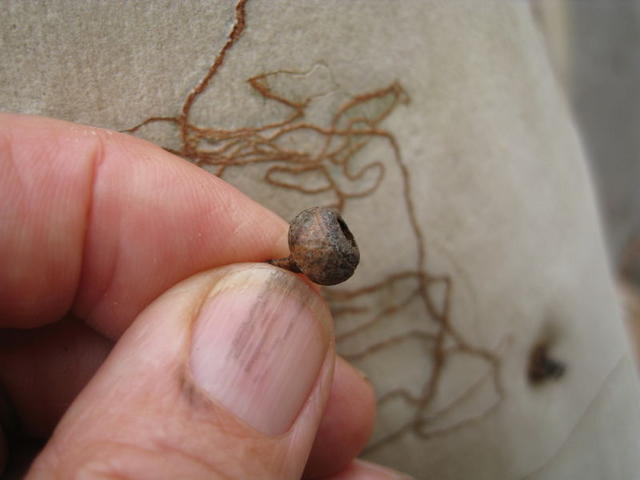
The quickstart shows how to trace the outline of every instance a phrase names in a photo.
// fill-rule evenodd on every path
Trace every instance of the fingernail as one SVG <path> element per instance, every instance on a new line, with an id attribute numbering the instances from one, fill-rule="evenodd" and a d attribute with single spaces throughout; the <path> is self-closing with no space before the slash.
<path id="1" fill-rule="evenodd" d="M 200 311 L 194 327 L 191 355 L 192 374 L 197 386 L 203 390 L 215 401 L 260 432 L 271 436 L 286 432 L 292 425 L 317 380 L 329 343 L 329 311 L 320 296 L 293 274 L 271 266 L 253 265 L 234 268 L 218 281 Z"/>

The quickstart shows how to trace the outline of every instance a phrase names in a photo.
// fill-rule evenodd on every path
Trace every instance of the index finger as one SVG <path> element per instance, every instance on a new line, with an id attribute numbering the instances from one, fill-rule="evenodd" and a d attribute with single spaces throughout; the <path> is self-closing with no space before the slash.
<path id="1" fill-rule="evenodd" d="M 0 114 L 0 286 L 0 327 L 31 328 L 54 321 L 70 310 L 109 337 L 116 338 L 152 299 L 177 282 L 199 271 L 228 263 L 265 260 L 286 255 L 286 223 L 279 217 L 250 199 L 224 181 L 152 144 L 124 134 L 39 117 Z"/>

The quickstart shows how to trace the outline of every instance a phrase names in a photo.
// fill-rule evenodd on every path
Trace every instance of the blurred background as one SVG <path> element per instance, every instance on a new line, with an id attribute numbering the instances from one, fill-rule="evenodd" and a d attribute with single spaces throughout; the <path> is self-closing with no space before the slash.
<path id="1" fill-rule="evenodd" d="M 599 196 L 600 208 L 612 263 L 619 278 L 620 291 L 627 309 L 630 328 L 640 342 L 640 0 L 532 0 L 532 7 L 545 38 L 558 79 L 565 89 L 581 133 Z"/>

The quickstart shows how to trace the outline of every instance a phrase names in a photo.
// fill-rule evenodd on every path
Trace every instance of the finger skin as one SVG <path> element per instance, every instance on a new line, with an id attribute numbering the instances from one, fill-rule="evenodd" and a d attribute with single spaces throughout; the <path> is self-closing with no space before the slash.
<path id="1" fill-rule="evenodd" d="M 340 357 L 336 361 L 334 377 L 330 397 L 305 469 L 304 479 L 320 479 L 339 472 L 346 468 L 365 446 L 373 429 L 376 405 L 374 392 L 371 383 L 364 378 L 362 374 Z"/>
<path id="2" fill-rule="evenodd" d="M 380 465 L 365 461 L 359 460 L 355 460 L 346 468 L 335 476 L 327 477 L 323 480 L 412 480 L 412 477 Z"/>
<path id="3" fill-rule="evenodd" d="M 217 177 L 149 143 L 124 134 L 37 117 L 0 113 L 0 265 L 0 327 L 31 328 L 55 321 L 70 309 L 107 337 L 117 338 L 144 307 L 167 288 L 194 273 L 216 266 L 241 261 L 262 261 L 286 254 L 287 223 Z"/>
<path id="4" fill-rule="evenodd" d="M 10 403 L 15 417 L 13 422 L 21 435 L 36 438 L 44 438 L 48 437 L 61 417 L 103 362 L 112 348 L 113 342 L 98 334 L 81 320 L 74 318 L 68 318 L 36 329 L 13 329 L 0 331 L 0 380 L 6 400 Z"/>

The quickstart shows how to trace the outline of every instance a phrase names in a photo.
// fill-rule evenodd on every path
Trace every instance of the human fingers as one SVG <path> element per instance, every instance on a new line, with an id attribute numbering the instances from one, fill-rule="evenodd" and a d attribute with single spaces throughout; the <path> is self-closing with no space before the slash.
<path id="1" fill-rule="evenodd" d="M 67 233 L 71 238 L 76 230 L 82 230 L 77 223 L 65 221 L 64 215 L 79 217 L 78 210 L 85 198 L 86 163 L 100 161 L 99 168 L 104 169 L 103 163 L 130 161 L 136 164 L 136 150 L 146 151 L 147 156 L 164 156 L 160 163 L 177 163 L 177 170 L 187 164 L 146 143 L 110 132 L 34 117 L 2 116 L 0 120 L 5 156 L 15 175 L 21 168 L 36 173 L 36 179 L 25 177 L 14 183 L 22 188 L 15 192 L 18 199 L 12 206 L 16 208 L 11 212 L 15 228 L 7 228 L 8 233 L 28 230 L 17 236 L 29 240 L 24 246 L 19 240 L 12 243 L 20 246 L 18 255 L 10 248 L 2 248 L 0 252 L 14 263 L 13 271 L 20 271 L 21 259 L 35 262 L 32 268 L 26 268 L 17 278 L 20 288 L 14 288 L 16 295 L 10 298 L 20 315 L 28 312 L 16 326 L 31 326 L 49 321 L 52 312 L 64 310 L 55 304 L 66 296 L 59 294 L 69 279 L 69 265 L 73 265 L 74 246 L 84 247 L 79 242 L 55 237 Z M 69 335 L 65 326 L 61 329 L 52 326 L 65 340 L 92 337 L 88 342 L 75 342 L 70 346 L 54 341 L 59 335 L 51 335 L 51 330 L 28 336 L 32 343 L 20 353 L 13 347 L 10 362 L 4 357 L 2 364 L 16 366 L 2 372 L 3 380 L 21 416 L 21 422 L 30 433 L 43 434 L 49 430 L 80 388 L 108 351 L 109 343 L 87 330 L 78 335 Z M 354 416 L 340 425 L 345 436 L 357 441 L 348 449 L 340 449 L 337 453 L 348 459 L 346 452 L 358 450 L 373 415 Z M 349 384 L 357 393 L 338 393 L 335 398 L 361 398 L 362 381 L 339 382 L 339 386 Z M 108 333 L 127 325 L 122 319 L 113 320 L 103 317 L 103 322 L 97 322 L 98 330 L 102 324 Z M 33 283 L 42 286 L 42 280 L 53 278 L 56 288 L 45 292 L 33 287 Z M 331 428 L 323 428 L 317 444 L 332 446 L 334 442 L 322 442 L 322 437 L 333 435 Z M 282 250 L 276 245 L 274 253 L 265 257 L 282 256 Z M 187 176 L 203 174 L 200 169 L 192 169 Z M 283 237 L 276 227 L 276 244 Z M 226 193 L 242 197 L 237 191 L 231 189 Z M 66 373 L 64 377 L 56 376 L 62 367 Z M 336 424 L 329 415 L 326 419 L 327 424 Z M 340 412 L 342 407 L 334 406 L 331 411 Z M 35 252 L 39 254 L 50 252 L 49 256 L 31 255 Z M 208 261 L 203 253 L 197 261 Z M 58 355 L 58 351 L 64 346 L 64 355 Z M 15 346 L 13 335 L 7 340 Z M 40 309 L 45 315 L 32 314 Z M 253 255 L 256 249 L 246 247 Z M 75 362 L 80 357 L 89 361 Z M 76 371 L 76 365 L 81 365 L 81 372 Z M 26 219 L 25 225 L 15 223 Z M 4 315 L 3 320 L 10 319 L 11 315 Z M 115 301 L 113 307 L 120 307 L 119 302 Z M 96 350 L 96 342 L 103 346 Z M 1 177 L 8 181 L 11 175 Z M 131 296 L 125 295 L 125 300 L 131 300 Z M 313 450 L 322 452 L 322 446 Z M 115 193 L 112 199 L 119 199 Z M 283 223 L 276 217 L 276 223 Z M 249 245 L 253 239 L 249 236 Z"/>
<path id="2" fill-rule="evenodd" d="M 374 393 L 371 383 L 358 371 L 342 358 L 337 356 L 335 367 L 333 383 L 325 412 L 321 422 L 305 470 L 304 479 L 314 479 L 325 478 L 340 471 L 344 470 L 363 449 L 370 437 L 374 423 L 376 406 Z"/>
<path id="3" fill-rule="evenodd" d="M 412 477 L 383 466 L 362 460 L 354 460 L 349 466 L 339 473 L 333 476 L 325 478 L 325 480 L 411 480 Z"/>
<path id="4" fill-rule="evenodd" d="M 0 264 L 0 327 L 30 328 L 58 320 L 70 309 L 107 337 L 117 338 L 141 310 L 154 298 L 176 282 L 204 269 L 240 261 L 260 261 L 285 255 L 287 223 L 220 179 L 149 143 L 127 135 L 40 117 L 0 114 Z"/>
<path id="5" fill-rule="evenodd" d="M 17 163 L 28 172 L 31 167 L 38 178 L 25 180 L 22 185 L 23 189 L 17 192 L 24 202 L 18 202 L 13 206 L 23 206 L 14 211 L 14 220 L 26 217 L 15 213 L 26 212 L 32 226 L 31 232 L 40 233 L 47 230 L 47 225 L 37 225 L 38 221 L 56 223 L 59 219 L 67 228 L 60 229 L 73 236 L 73 223 L 64 223 L 64 214 L 73 217 L 73 209 L 57 208 L 49 204 L 60 198 L 67 199 L 60 204 L 80 206 L 72 198 L 83 192 L 84 185 L 77 186 L 74 182 L 86 179 L 82 174 L 87 172 L 80 167 L 87 167 L 84 163 L 99 160 L 103 163 L 136 160 L 135 150 L 155 150 L 147 155 L 165 156 L 164 162 L 176 162 L 175 158 L 156 148 L 138 140 L 104 131 L 33 117 L 3 116 L 2 120 L 12 128 L 0 128 L 5 140 L 3 151 L 8 151 L 10 163 Z M 73 347 L 65 346 L 65 356 L 55 356 L 61 345 L 55 342 L 49 331 L 44 337 L 30 336 L 33 342 L 26 351 L 32 351 L 35 344 L 39 350 L 37 355 L 28 355 L 24 362 L 18 362 L 20 354 L 12 355 L 13 362 L 3 361 L 3 365 L 16 364 L 20 368 L 10 368 L 5 376 L 20 377 L 16 383 L 4 378 L 5 384 L 9 384 L 12 396 L 26 428 L 31 433 L 41 434 L 48 431 L 90 374 L 89 370 L 97 366 L 108 350 L 109 343 L 98 338 L 100 344 L 104 343 L 105 348 L 94 349 L 96 342 L 73 342 Z M 24 288 L 18 288 L 18 296 L 10 298 L 19 304 L 23 296 L 27 298 L 23 303 L 30 308 L 39 308 L 47 314 L 54 311 L 47 302 L 51 300 L 59 300 L 63 297 L 51 291 L 36 295 L 31 294 L 34 290 L 28 283 L 50 277 L 56 277 L 58 287 L 69 278 L 68 270 L 57 271 L 63 263 L 67 266 L 73 262 L 54 262 L 65 257 L 65 253 L 73 255 L 73 247 L 79 242 L 54 240 L 38 233 L 36 246 L 28 244 L 27 251 L 47 252 L 47 246 L 59 247 L 64 246 L 69 247 L 63 252 L 52 250 L 54 264 L 43 269 L 53 271 L 46 275 L 38 275 L 38 267 L 43 267 L 41 263 L 36 262 L 35 269 L 25 269 L 32 273 L 29 277 L 20 279 Z M 359 451 L 372 421 L 372 414 L 366 407 L 359 412 L 366 414 L 349 416 L 340 425 L 343 436 L 355 441 L 343 449 L 334 448 L 335 458 L 342 456 L 344 462 L 349 460 L 350 452 Z M 331 397 L 340 399 L 361 398 L 363 389 L 361 379 L 349 382 L 341 381 L 337 385 L 349 386 Z M 331 448 L 337 443 L 322 440 L 336 435 L 330 426 L 322 429 L 313 452 L 323 452 L 322 444 Z M 91 360 L 80 362 L 83 372 L 71 372 L 78 363 L 67 361 L 81 357 Z M 30 322 L 41 323 L 47 321 L 47 316 L 27 315 Z M 109 334 L 109 326 L 123 325 L 122 320 L 104 319 Z M 338 425 L 331 415 L 326 415 L 322 424 Z M 62 327 L 64 339 L 83 337 L 87 335 L 67 335 L 67 327 Z M 55 377 L 59 366 L 63 366 L 67 375 L 50 380 Z M 338 413 L 343 409 L 337 404 L 329 410 Z M 58 191 L 59 195 L 52 195 L 48 199 L 44 192 Z M 18 259 L 27 257 L 36 260 L 40 257 L 22 254 Z M 341 369 L 336 378 L 337 382 L 347 370 Z M 282 249 L 277 251 L 267 257 L 281 256 Z M 9 259 L 11 248 L 4 248 L 3 251 Z M 57 232 L 54 225 L 49 233 L 54 237 Z M 11 375 L 17 372 L 25 373 L 25 369 L 29 370 L 27 375 Z M 242 196 L 236 191 L 231 189 L 230 195 Z M 55 186 L 58 173 L 61 185 Z M 200 169 L 192 169 L 198 174 L 203 174 Z M 187 162 L 176 160 L 183 167 Z M 49 212 L 36 218 L 32 215 Z M 277 242 L 283 238 L 276 233 Z M 33 326 L 24 324 L 19 322 L 18 326 Z M 49 346 L 42 350 L 43 342 Z M 31 200 L 30 195 L 40 197 Z M 29 234 L 23 234 L 23 238 L 29 238 Z M 52 398 L 56 401 L 41 401 Z M 117 150 L 125 151 L 121 156 Z M 8 228 L 10 232 L 20 230 Z M 100 355 L 90 357 L 98 351 Z M 17 349 L 13 348 L 12 353 L 17 353 Z M 368 391 L 368 387 L 364 385 L 364 391 Z M 90 335 L 94 341 L 97 336 Z M 118 195 L 114 194 L 113 198 L 118 199 Z M 276 223 L 281 223 L 276 216 Z M 41 209 L 40 204 L 46 207 Z"/>
<path id="6" fill-rule="evenodd" d="M 113 343 L 100 336 L 78 319 L 68 318 L 63 321 L 37 329 L 25 330 L 14 330 L 0 334 L 0 383 L 4 386 L 6 398 L 10 401 L 15 415 L 12 434 L 36 438 L 47 438 L 70 404 L 106 358 Z M 375 415 L 375 401 L 371 384 L 342 358 L 338 356 L 328 401 L 305 470 L 305 478 L 321 478 L 343 470 L 361 451 L 369 438 Z"/>
<path id="7" fill-rule="evenodd" d="M 4 394 L 0 402 L 5 401 L 12 413 L 8 427 L 9 434 L 41 439 L 49 436 L 64 413 L 77 395 L 88 382 L 106 358 L 114 343 L 100 335 L 78 318 L 67 317 L 63 320 L 35 329 L 8 329 L 0 330 L 0 383 Z"/>
<path id="8" fill-rule="evenodd" d="M 49 443 L 32 467 L 28 478 L 144 478 L 296 479 L 300 477 L 329 394 L 335 356 L 331 318 L 328 308 L 317 292 L 291 273 L 263 264 L 242 264 L 215 269 L 192 277 L 169 290 L 144 310 L 118 342 L 108 358 L 62 419 Z"/>

